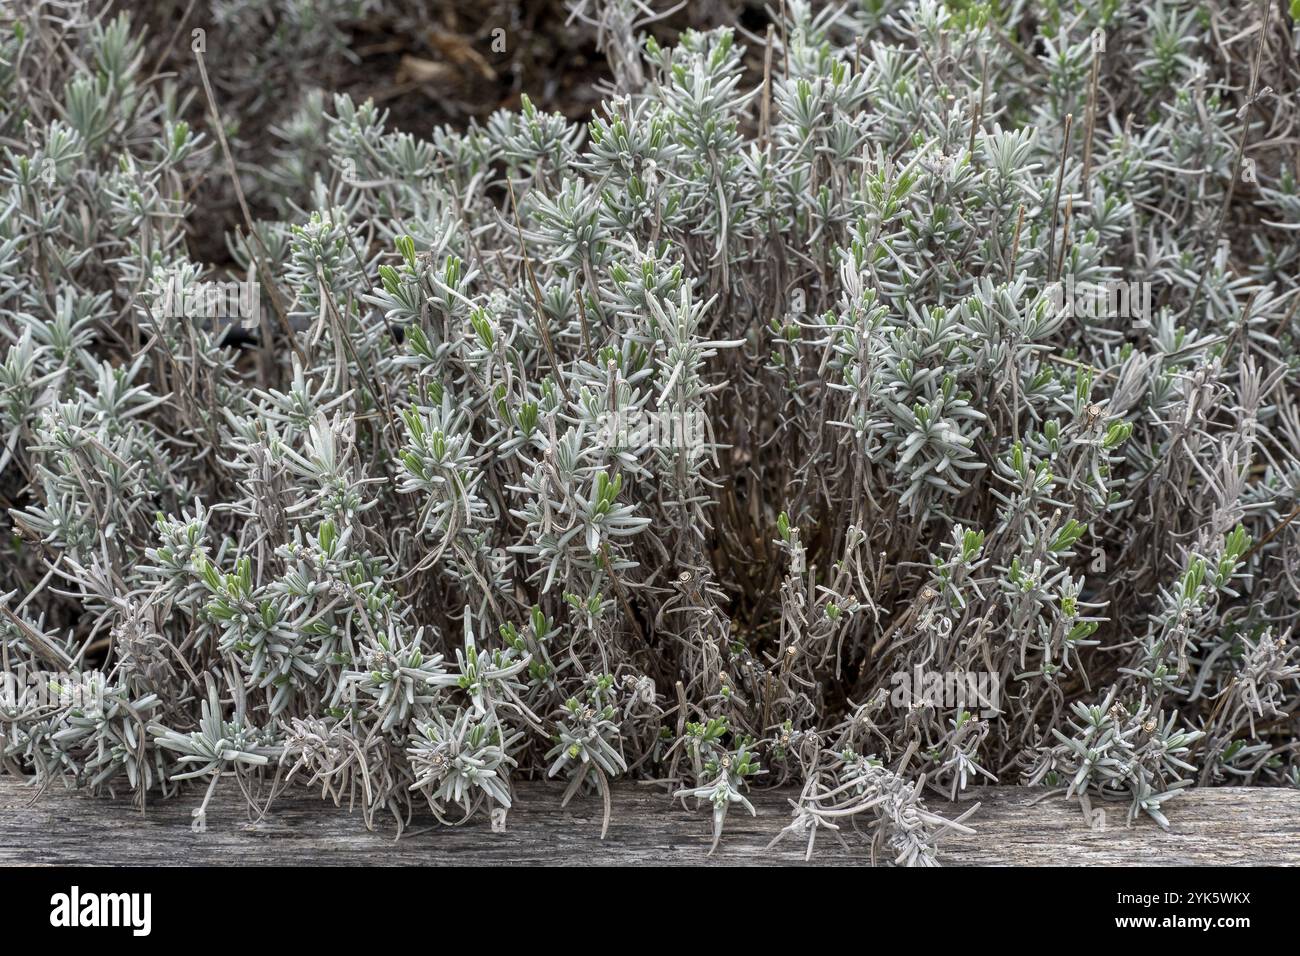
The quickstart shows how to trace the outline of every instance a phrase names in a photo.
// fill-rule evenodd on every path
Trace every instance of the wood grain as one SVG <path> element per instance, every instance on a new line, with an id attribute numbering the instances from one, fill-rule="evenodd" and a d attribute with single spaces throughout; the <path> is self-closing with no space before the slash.
<path id="1" fill-rule="evenodd" d="M 48 791 L 33 803 L 35 791 L 22 780 L 0 775 L 0 865 L 93 864 L 97 865 L 420 864 L 678 865 L 803 864 L 803 844 L 791 836 L 770 851 L 764 847 L 790 819 L 787 792 L 754 793 L 757 818 L 733 808 L 717 852 L 709 858 L 710 824 L 707 811 L 684 809 L 659 790 L 627 784 L 615 790 L 609 836 L 600 840 L 602 808 L 598 799 L 577 800 L 561 810 L 559 789 L 546 784 L 522 784 L 504 833 L 493 833 L 485 821 L 447 828 L 418 815 L 399 842 L 391 819 L 366 832 L 360 817 L 300 790 L 280 796 L 262 821 L 252 822 L 234 780 L 223 781 L 208 811 L 206 833 L 192 833 L 190 812 L 202 799 L 198 793 L 150 806 L 144 815 L 124 800 L 96 799 L 80 793 Z M 940 860 L 948 865 L 1194 865 L 1199 864 L 1300 865 L 1300 791 L 1264 788 L 1206 788 L 1186 792 L 1167 805 L 1172 828 L 1166 833 L 1147 819 L 1125 828 L 1123 806 L 1108 805 L 1105 831 L 1090 830 L 1077 804 L 1058 797 L 1042 800 L 1043 791 L 995 786 L 971 792 L 983 804 L 967 822 L 978 831 L 974 836 L 953 835 L 941 843 Z M 871 861 L 866 841 L 851 835 L 847 851 L 832 838 L 820 837 L 813 862 L 824 865 L 861 865 Z M 929 807 L 949 815 L 964 810 L 934 799 Z"/>

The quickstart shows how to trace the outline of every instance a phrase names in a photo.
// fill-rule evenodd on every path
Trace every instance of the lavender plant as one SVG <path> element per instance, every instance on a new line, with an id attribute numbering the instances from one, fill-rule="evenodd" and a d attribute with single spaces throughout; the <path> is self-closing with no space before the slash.
<path id="1" fill-rule="evenodd" d="M 792 787 L 790 835 L 813 853 L 819 836 L 865 835 L 875 855 L 900 864 L 937 863 L 944 834 L 970 828 L 926 807 L 988 782 L 1054 786 L 1100 826 L 1112 801 L 1128 824 L 1166 824 L 1188 785 L 1295 786 L 1300 776 L 1300 668 L 1294 624 L 1300 611 L 1299 168 L 1282 132 L 1296 120 L 1300 34 L 1275 4 L 876 0 L 829 6 L 785 0 L 765 37 L 724 25 L 657 40 L 654 14 L 631 0 L 574 2 L 574 29 L 592 29 L 611 66 L 611 93 L 586 124 L 521 106 L 420 137 L 393 129 L 380 105 L 311 91 L 281 126 L 278 166 L 252 169 L 229 150 L 221 84 L 191 86 L 149 71 L 156 45 L 127 15 L 54 0 L 23 0 L 0 13 L 0 642 L 7 683 L 0 709 L 0 765 L 44 785 L 197 801 L 196 828 L 217 788 L 310 787 L 401 829 L 421 805 L 443 822 L 507 821 L 519 779 L 550 778 L 605 801 L 621 780 L 657 781 L 667 800 L 708 808 L 715 847 L 755 787 Z M 216 166 L 232 171 L 242 210 L 224 264 L 194 258 L 195 185 Z M 297 41 L 279 32 L 264 50 L 290 58 L 347 40 L 331 19 L 382 3 L 282 8 L 322 19 Z M 986 676 L 996 701 L 893 692 L 912 673 Z M 219 4 L 203 67 L 220 76 L 222 30 L 256 31 L 243 4 Z M 239 185 L 284 188 L 276 219 L 254 219 Z M 79 700 L 47 693 L 53 674 L 98 674 Z M 700 429 L 610 429 L 647 416 Z"/>

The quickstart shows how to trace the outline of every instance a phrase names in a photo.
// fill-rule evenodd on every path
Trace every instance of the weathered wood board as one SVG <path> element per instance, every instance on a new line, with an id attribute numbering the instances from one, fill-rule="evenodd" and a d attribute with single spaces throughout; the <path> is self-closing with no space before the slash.
<path id="1" fill-rule="evenodd" d="M 579 800 L 561 810 L 559 789 L 545 784 L 522 784 L 504 833 L 493 833 L 485 821 L 452 828 L 418 815 L 399 842 L 391 819 L 366 832 L 360 816 L 299 790 L 280 796 L 261 822 L 252 822 L 234 781 L 224 781 L 209 808 L 206 833 L 192 833 L 190 812 L 202 800 L 199 792 L 152 805 L 144 815 L 127 803 L 50 789 L 33 804 L 34 790 L 16 778 L 0 776 L 0 865 L 92 864 L 96 865 L 421 864 L 679 865 L 802 864 L 804 843 L 791 835 L 770 851 L 764 847 L 790 819 L 786 792 L 754 793 L 757 818 L 733 807 L 718 851 L 710 858 L 710 814 L 686 809 L 657 789 L 626 784 L 614 791 L 608 836 L 600 840 L 602 805 L 597 798 Z M 1262 788 L 1211 788 L 1189 791 L 1168 804 L 1172 830 L 1166 833 L 1146 818 L 1128 829 L 1121 805 L 1108 805 L 1105 831 L 1090 829 L 1076 803 L 1028 789 L 993 787 L 972 792 L 982 805 L 968 822 L 977 835 L 951 835 L 941 844 L 940 861 L 950 865 L 1193 865 L 1197 864 L 1300 865 L 1300 791 Z M 865 840 L 850 836 L 848 852 L 833 839 L 820 836 L 813 863 L 860 865 L 871 862 Z M 963 809 L 931 799 L 928 806 L 951 817 Z"/>

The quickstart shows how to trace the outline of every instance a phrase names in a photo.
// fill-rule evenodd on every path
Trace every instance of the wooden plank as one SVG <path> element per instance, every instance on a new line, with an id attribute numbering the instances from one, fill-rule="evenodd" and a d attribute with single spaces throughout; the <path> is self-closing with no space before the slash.
<path id="1" fill-rule="evenodd" d="M 710 825 L 708 812 L 685 809 L 657 789 L 629 784 L 616 788 L 608 837 L 600 840 L 601 801 L 586 797 L 560 810 L 560 790 L 548 784 L 523 783 L 504 832 L 495 834 L 483 820 L 452 828 L 418 815 L 400 842 L 390 819 L 375 832 L 366 832 L 359 816 L 298 790 L 280 797 L 264 820 L 252 823 L 234 780 L 223 781 L 208 811 L 206 833 L 192 833 L 190 812 L 202 799 L 197 792 L 138 811 L 123 800 L 95 799 L 80 793 L 48 791 L 33 804 L 34 790 L 16 778 L 0 776 L 0 865 L 92 864 L 101 865 L 184 864 L 432 864 L 671 865 L 802 864 L 802 842 L 790 836 L 770 852 L 763 848 L 790 819 L 786 792 L 753 793 L 758 818 L 733 807 L 718 851 L 709 858 Z M 953 835 L 941 843 L 940 861 L 949 865 L 1268 864 L 1300 865 L 1300 791 L 1265 788 L 1204 788 L 1184 793 L 1168 805 L 1172 829 L 1167 834 L 1147 819 L 1125 828 L 1123 807 L 1110 804 L 1105 831 L 1089 829 L 1076 803 L 1028 789 L 996 787 L 972 791 L 983 805 L 967 823 L 977 829 L 975 836 Z M 824 835 L 818 839 L 815 864 L 861 865 L 870 861 L 864 839 L 850 836 L 851 851 Z M 950 816 L 959 808 L 933 799 L 929 807 Z"/>

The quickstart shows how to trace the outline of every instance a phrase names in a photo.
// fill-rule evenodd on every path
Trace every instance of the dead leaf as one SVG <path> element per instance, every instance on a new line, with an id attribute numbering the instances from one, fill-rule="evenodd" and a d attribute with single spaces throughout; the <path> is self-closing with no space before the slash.
<path id="1" fill-rule="evenodd" d="M 449 64 L 407 55 L 402 55 L 395 79 L 398 84 L 409 82 L 421 83 L 436 82 L 444 83 L 456 79 L 457 71 Z"/>
<path id="2" fill-rule="evenodd" d="M 494 81 L 498 78 L 496 72 L 483 56 L 475 49 L 469 39 L 461 35 L 437 29 L 429 29 L 427 36 L 430 43 L 451 62 L 463 67 L 472 67 L 486 80 Z"/>

